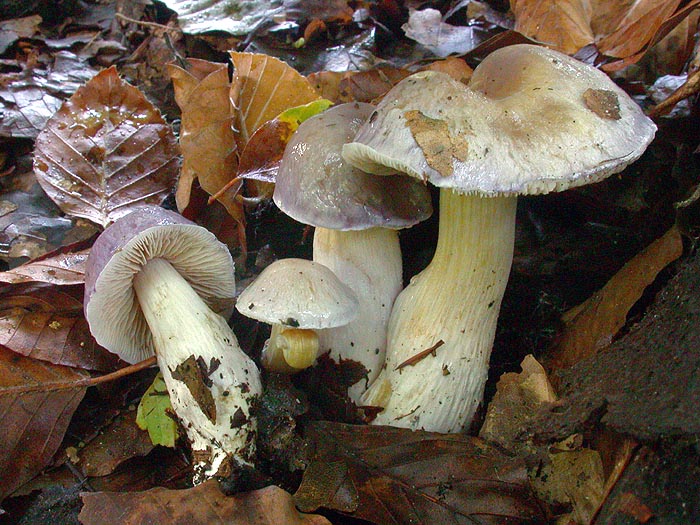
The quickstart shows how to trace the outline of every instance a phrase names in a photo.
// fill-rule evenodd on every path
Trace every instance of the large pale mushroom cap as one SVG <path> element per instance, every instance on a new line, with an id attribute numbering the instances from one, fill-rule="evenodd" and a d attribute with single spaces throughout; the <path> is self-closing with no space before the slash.
<path id="1" fill-rule="evenodd" d="M 358 313 L 359 303 L 355 294 L 326 266 L 309 260 L 290 258 L 278 260 L 271 264 L 240 294 L 236 306 L 240 313 L 248 317 L 270 324 L 280 324 L 291 327 L 306 329 L 322 329 L 345 325 L 354 319 Z"/>
<path id="2" fill-rule="evenodd" d="M 389 179 L 380 179 L 355 168 L 344 160 L 341 155 L 342 146 L 352 140 L 360 126 L 373 112 L 374 107 L 365 103 L 349 103 L 336 106 L 303 122 L 291 138 L 287 146 L 277 174 L 273 198 L 278 207 L 286 214 L 300 222 L 318 227 L 341 230 L 359 230 L 377 227 L 398 229 L 411 226 L 429 217 L 432 212 L 429 192 L 423 184 L 407 176 L 396 176 Z"/>
<path id="3" fill-rule="evenodd" d="M 141 207 L 118 220 L 104 231 L 94 243 L 86 265 L 84 309 L 90 328 L 98 343 L 130 363 L 138 362 L 154 354 L 154 349 L 150 330 L 142 313 L 132 285 L 133 278 L 148 261 L 155 258 L 165 259 L 183 276 L 212 310 L 225 316 L 230 315 L 235 299 L 235 286 L 234 265 L 228 248 L 217 240 L 211 232 L 187 220 L 178 214 L 155 206 Z"/>
<path id="4" fill-rule="evenodd" d="M 442 73 L 426 71 L 407 77 L 388 93 L 351 143 L 344 147 L 343 154 L 347 160 L 364 171 L 385 175 L 398 171 L 462 193 L 478 193 L 490 196 L 512 194 L 536 194 L 562 190 L 600 180 L 621 170 L 640 156 L 654 137 L 656 127 L 633 100 L 602 72 L 558 52 L 532 45 L 514 45 L 493 52 L 475 70 L 467 87 Z"/>

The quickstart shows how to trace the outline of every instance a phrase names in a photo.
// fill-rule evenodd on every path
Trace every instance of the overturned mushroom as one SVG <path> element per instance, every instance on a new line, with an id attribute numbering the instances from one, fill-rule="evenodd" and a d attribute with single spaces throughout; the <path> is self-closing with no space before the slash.
<path id="1" fill-rule="evenodd" d="M 356 293 L 360 303 L 360 313 L 355 320 L 341 327 L 322 331 L 319 335 L 321 351 L 329 351 L 334 361 L 355 360 L 365 367 L 368 377 L 352 386 L 349 392 L 350 398 L 357 402 L 367 386 L 378 374 L 384 362 L 386 343 L 386 329 L 393 302 L 402 288 L 402 263 L 397 229 L 409 227 L 428 217 L 432 211 L 429 193 L 423 184 L 403 175 L 382 179 L 362 172 L 343 160 L 341 153 L 342 146 L 352 138 L 361 124 L 369 117 L 375 107 L 362 103 L 348 103 L 334 107 L 302 123 L 288 144 L 276 178 L 274 201 L 282 211 L 298 221 L 315 226 L 313 259 L 329 268 Z"/>
<path id="2" fill-rule="evenodd" d="M 141 208 L 121 218 L 103 232 L 95 242 L 87 262 L 84 308 L 91 331 L 99 343 L 131 364 L 155 354 L 166 383 L 174 410 L 189 438 L 195 461 L 195 481 L 216 475 L 225 476 L 238 465 L 251 465 L 254 459 L 256 424 L 252 413 L 256 398 L 262 391 L 259 373 L 253 361 L 242 352 L 235 336 L 221 314 L 230 315 L 233 306 L 235 287 L 233 262 L 227 248 L 205 229 L 170 211 L 152 206 Z"/>
<path id="3" fill-rule="evenodd" d="M 636 160 L 654 137 L 655 127 L 634 102 L 603 73 L 558 52 L 531 45 L 515 45 L 493 52 L 476 68 L 467 87 L 441 73 L 421 72 L 404 79 L 384 97 L 377 110 L 358 132 L 354 143 L 344 146 L 343 157 L 364 171 L 384 175 L 398 171 L 441 187 L 439 237 L 433 261 L 397 298 L 389 325 L 386 367 L 364 396 L 364 404 L 384 407 L 374 423 L 448 432 L 459 431 L 469 424 L 482 398 L 499 309 L 511 265 L 517 195 L 549 193 L 602 180 Z"/>
<path id="4" fill-rule="evenodd" d="M 355 294 L 326 267 L 318 263 L 302 259 L 288 258 L 273 262 L 241 293 L 236 304 L 237 310 L 243 315 L 272 325 L 271 335 L 264 347 L 262 360 L 265 368 L 282 373 L 295 373 L 315 363 L 319 350 L 318 332 L 346 324 L 357 316 L 359 304 Z"/>

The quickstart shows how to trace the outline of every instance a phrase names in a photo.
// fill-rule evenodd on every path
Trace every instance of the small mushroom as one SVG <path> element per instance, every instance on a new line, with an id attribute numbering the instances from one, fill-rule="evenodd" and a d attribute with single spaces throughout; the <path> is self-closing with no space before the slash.
<path id="1" fill-rule="evenodd" d="M 355 320 L 343 326 L 319 333 L 321 352 L 329 351 L 334 361 L 353 360 L 362 364 L 367 371 L 367 380 L 361 380 L 350 388 L 349 397 L 357 402 L 369 383 L 376 377 L 384 363 L 387 325 L 393 302 L 402 288 L 402 262 L 397 229 L 409 227 L 430 216 L 432 212 L 429 192 L 423 184 L 403 175 L 382 179 L 356 169 L 341 157 L 342 146 L 352 139 L 360 126 L 371 114 L 375 107 L 362 103 L 348 103 L 336 106 L 303 122 L 288 143 L 278 171 L 273 199 L 281 210 L 300 222 L 315 226 L 313 260 L 326 266 L 357 294 L 360 304 L 360 313 Z"/>
<path id="2" fill-rule="evenodd" d="M 216 475 L 225 476 L 237 465 L 252 465 L 255 453 L 256 423 L 252 413 L 256 398 L 261 394 L 262 388 L 256 364 L 239 348 L 236 337 L 221 314 L 228 316 L 232 312 L 235 290 L 234 267 L 229 251 L 212 233 L 175 213 L 153 206 L 140 208 L 116 221 L 98 237 L 87 260 L 84 309 L 91 331 L 98 343 L 132 364 L 155 354 L 168 389 L 173 409 L 187 433 L 195 461 L 195 482 Z"/>
<path id="3" fill-rule="evenodd" d="M 319 351 L 319 340 L 317 332 L 347 324 L 358 315 L 359 302 L 353 291 L 340 281 L 331 270 L 319 263 L 302 259 L 289 258 L 275 261 L 264 269 L 260 274 L 240 295 L 236 304 L 237 310 L 243 315 L 272 325 L 271 334 L 263 350 L 262 362 L 264 367 L 275 372 L 294 373 L 310 366 L 315 362 Z"/>
<path id="4" fill-rule="evenodd" d="M 631 98 L 600 71 L 560 53 L 533 45 L 514 45 L 491 53 L 475 70 L 467 87 L 442 73 L 422 72 L 406 78 L 388 93 L 342 154 L 349 162 L 365 171 L 382 175 L 401 172 L 440 187 L 439 239 L 433 260 L 397 298 L 389 321 L 386 367 L 363 397 L 363 404 L 384 407 L 373 423 L 446 432 L 457 432 L 469 425 L 482 398 L 499 309 L 511 266 L 517 194 L 541 194 L 599 181 L 635 162 L 653 138 L 656 128 Z"/>

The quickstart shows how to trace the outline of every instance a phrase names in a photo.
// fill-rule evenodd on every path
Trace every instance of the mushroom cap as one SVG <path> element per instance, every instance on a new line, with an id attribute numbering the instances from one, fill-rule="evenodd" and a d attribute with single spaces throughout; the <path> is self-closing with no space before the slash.
<path id="1" fill-rule="evenodd" d="M 298 128 L 287 145 L 276 178 L 273 200 L 282 211 L 299 222 L 319 227 L 341 230 L 359 230 L 377 227 L 398 229 L 411 226 L 429 217 L 432 212 L 429 192 L 424 184 L 404 175 L 381 179 L 356 169 L 341 157 L 342 146 L 353 138 L 361 124 L 370 116 L 374 109 L 372 105 L 364 103 L 346 103 L 331 108 L 303 122 Z"/>
<path id="2" fill-rule="evenodd" d="M 138 362 L 153 355 L 154 349 L 150 330 L 139 305 L 132 283 L 134 277 L 149 260 L 159 258 L 167 260 L 188 282 L 212 310 L 226 317 L 230 316 L 235 300 L 235 286 L 234 265 L 228 248 L 206 229 L 191 222 L 176 213 L 154 206 L 144 206 L 117 220 L 100 235 L 93 245 L 86 265 L 85 282 L 84 309 L 91 331 L 97 342 L 129 363 Z"/>
<path id="3" fill-rule="evenodd" d="M 330 269 L 319 263 L 303 259 L 288 258 L 278 260 L 266 267 L 260 274 L 239 296 L 236 307 L 241 314 L 265 323 L 276 324 L 305 329 L 321 329 L 342 326 L 353 320 L 359 312 L 359 302 L 353 291 L 338 279 Z"/>
<path id="4" fill-rule="evenodd" d="M 360 128 L 354 142 L 343 147 L 343 157 L 362 170 L 378 174 L 387 174 L 398 171 L 462 193 L 476 193 L 488 196 L 515 194 L 541 194 L 598 181 L 623 169 L 641 155 L 654 137 L 656 127 L 633 100 L 604 73 L 563 54 L 543 47 L 523 44 L 502 48 L 489 55 L 475 70 L 467 87 L 443 73 L 426 71 L 407 77 L 385 96 L 370 119 Z"/>

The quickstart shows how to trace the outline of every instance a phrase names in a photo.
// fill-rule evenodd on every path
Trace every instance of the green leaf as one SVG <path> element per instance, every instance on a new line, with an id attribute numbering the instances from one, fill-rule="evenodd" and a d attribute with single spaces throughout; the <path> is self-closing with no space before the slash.
<path id="1" fill-rule="evenodd" d="M 177 436 L 177 426 L 170 414 L 172 414 L 172 409 L 168 392 L 163 377 L 162 373 L 159 372 L 152 384 L 144 394 L 137 409 L 136 423 L 143 430 L 148 430 L 151 441 L 155 445 L 162 445 L 168 447 L 174 447 Z"/>
<path id="2" fill-rule="evenodd" d="M 276 118 L 278 120 L 290 124 L 293 132 L 299 125 L 299 124 L 311 117 L 324 111 L 334 104 L 332 101 L 325 99 L 319 99 L 306 104 L 290 108 L 279 114 Z"/>

